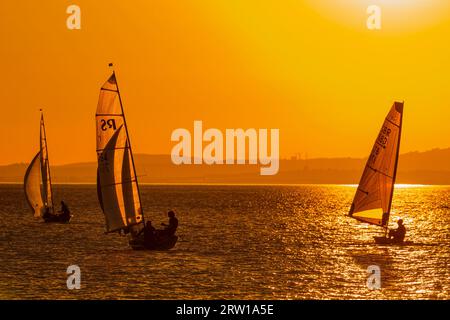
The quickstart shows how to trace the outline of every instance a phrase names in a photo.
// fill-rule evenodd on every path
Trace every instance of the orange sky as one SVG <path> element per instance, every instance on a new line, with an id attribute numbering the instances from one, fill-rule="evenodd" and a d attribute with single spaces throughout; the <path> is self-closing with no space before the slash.
<path id="1" fill-rule="evenodd" d="M 280 156 L 287 157 L 300 152 L 310 157 L 367 156 L 384 118 L 394 99 L 405 100 L 405 111 L 402 152 L 450 146 L 450 89 L 450 3 L 436 0 L 377 0 L 196 1 L 118 1 L 66 1 L 2 0 L 0 4 L 1 69 L 0 90 L 3 120 L 0 129 L 1 164 L 28 162 L 38 150 L 39 108 L 44 106 L 51 163 L 56 164 L 95 160 L 95 111 L 100 87 L 109 75 L 108 62 L 115 62 L 134 152 L 168 154 L 174 144 L 170 140 L 171 131 L 181 127 L 192 128 L 194 120 L 202 120 L 205 128 L 280 128 Z M 383 9 L 382 31 L 366 30 L 367 4 L 380 4 Z M 75 3 L 82 9 L 82 30 L 66 29 L 66 7 Z"/>

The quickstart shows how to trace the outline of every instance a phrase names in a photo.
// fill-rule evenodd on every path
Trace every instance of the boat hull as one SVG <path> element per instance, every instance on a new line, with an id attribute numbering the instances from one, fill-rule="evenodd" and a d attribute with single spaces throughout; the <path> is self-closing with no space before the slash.
<path id="1" fill-rule="evenodd" d="M 63 216 L 65 217 L 61 216 L 57 215 L 58 216 L 53 216 L 48 218 L 44 218 L 44 222 L 47 223 L 69 223 L 73 215 L 68 216 L 70 217 Z"/>
<path id="2" fill-rule="evenodd" d="M 390 239 L 386 237 L 374 237 L 375 242 L 376 244 L 385 245 L 410 245 L 414 243 L 410 241 L 404 241 L 400 242 L 393 239 Z"/>
<path id="3" fill-rule="evenodd" d="M 147 250 L 164 251 L 169 250 L 173 248 L 177 242 L 178 238 L 178 237 L 174 235 L 172 236 L 165 236 L 159 237 L 156 241 L 149 245 L 150 244 L 145 244 L 143 237 L 135 238 L 129 240 L 129 244 L 133 249 L 134 250 Z"/>

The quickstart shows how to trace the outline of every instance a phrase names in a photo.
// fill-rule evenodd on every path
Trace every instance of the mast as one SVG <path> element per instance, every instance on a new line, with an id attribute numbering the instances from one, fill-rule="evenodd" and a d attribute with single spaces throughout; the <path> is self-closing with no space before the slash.
<path id="1" fill-rule="evenodd" d="M 41 120 L 43 128 L 44 136 L 46 151 L 47 159 L 45 159 L 46 161 L 47 168 L 48 172 L 50 188 L 52 205 L 52 213 L 55 214 L 54 207 L 53 194 L 51 178 L 50 166 L 49 161 L 49 157 L 47 140 L 46 136 L 45 123 L 42 109 L 40 109 L 41 113 Z"/>
<path id="2" fill-rule="evenodd" d="M 142 222 L 145 226 L 145 217 L 144 215 L 142 203 L 140 189 L 136 170 L 135 166 L 134 157 L 132 150 L 127 124 L 122 102 L 121 96 L 117 79 L 115 71 L 113 67 L 113 63 L 109 63 L 109 67 L 113 68 L 113 72 L 114 78 L 116 82 L 117 89 L 119 100 L 120 105 L 126 133 L 128 146 L 130 149 L 131 160 L 135 178 L 137 187 L 138 195 L 141 211 L 142 218 Z"/>
<path id="3" fill-rule="evenodd" d="M 387 215 L 388 213 L 388 220 L 385 229 L 385 236 L 388 230 L 389 218 L 392 204 L 396 178 L 399 156 L 400 145 L 401 139 L 402 130 L 403 116 L 403 112 L 404 100 L 401 104 L 402 112 L 399 114 L 401 115 L 400 120 L 397 149 L 396 152 L 396 156 L 394 169 L 392 186 L 390 198 L 388 208 Z M 394 102 L 395 106 L 398 102 Z"/>

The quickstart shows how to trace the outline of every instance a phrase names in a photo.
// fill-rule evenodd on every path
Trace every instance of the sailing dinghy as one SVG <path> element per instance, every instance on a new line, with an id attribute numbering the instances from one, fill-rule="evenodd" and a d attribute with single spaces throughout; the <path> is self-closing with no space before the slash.
<path id="1" fill-rule="evenodd" d="M 120 93 L 117 82 L 115 71 L 101 87 L 96 114 L 96 139 L 98 163 L 97 176 L 97 192 L 100 205 L 105 217 L 106 225 L 106 233 L 118 232 L 128 234 L 130 238 L 129 243 L 132 248 L 136 250 L 142 249 L 155 250 L 168 250 L 175 246 L 178 236 L 157 237 L 153 243 L 145 245 L 142 230 L 145 225 L 145 221 L 138 182 L 131 145 Z"/>
<path id="2" fill-rule="evenodd" d="M 44 219 L 45 222 L 54 222 L 65 223 L 70 221 L 72 215 L 68 214 L 56 214 L 54 208 L 52 186 L 48 153 L 48 148 L 43 114 L 41 109 L 40 130 L 40 150 L 32 160 L 26 171 L 24 179 L 24 188 L 27 201 L 35 217 Z"/>
<path id="3" fill-rule="evenodd" d="M 386 237 L 387 233 L 397 171 L 402 127 L 403 111 L 404 102 L 395 102 L 386 117 L 382 127 L 372 149 L 358 186 L 350 209 L 349 216 L 363 222 L 383 227 L 386 234 L 382 237 L 374 237 L 376 243 L 383 244 L 395 243 Z"/>

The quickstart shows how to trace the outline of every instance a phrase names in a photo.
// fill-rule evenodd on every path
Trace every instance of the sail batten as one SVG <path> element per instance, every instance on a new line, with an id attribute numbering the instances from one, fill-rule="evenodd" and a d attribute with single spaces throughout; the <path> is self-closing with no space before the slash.
<path id="1" fill-rule="evenodd" d="M 120 98 L 120 94 L 116 82 L 115 73 L 104 83 L 101 89 L 96 114 L 98 169 L 97 188 L 99 201 L 105 216 L 107 232 L 114 232 L 143 222 L 143 217 L 136 174 L 132 158 L 132 153 Z"/>
<path id="2" fill-rule="evenodd" d="M 403 103 L 395 102 L 390 110 L 376 139 L 362 175 L 349 213 L 350 216 L 360 221 L 381 226 L 386 227 L 388 223 L 392 201 L 398 162 L 403 112 Z"/>

